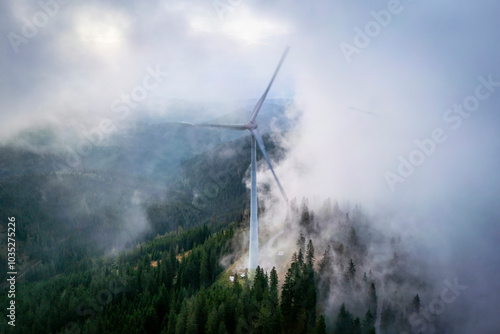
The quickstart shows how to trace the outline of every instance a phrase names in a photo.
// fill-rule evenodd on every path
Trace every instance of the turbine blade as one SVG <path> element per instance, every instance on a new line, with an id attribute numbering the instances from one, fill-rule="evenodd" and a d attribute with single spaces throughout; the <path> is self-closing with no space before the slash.
<path id="1" fill-rule="evenodd" d="M 192 124 L 193 126 L 198 127 L 208 127 L 221 128 L 237 130 L 245 130 L 247 129 L 246 125 L 233 125 L 215 124 L 211 124 L 203 123 L 201 124 Z"/>
<path id="2" fill-rule="evenodd" d="M 375 113 L 368 111 L 352 107 L 349 107 L 350 110 L 352 110 L 365 113 L 369 114 L 376 117 L 381 117 Z"/>
<path id="3" fill-rule="evenodd" d="M 288 204 L 288 199 L 284 190 L 279 180 L 276 175 L 268 157 L 265 148 L 262 138 L 259 131 L 256 129 L 252 129 L 250 130 L 258 145 L 270 169 L 277 183 L 281 193 L 286 203 Z"/>
<path id="4" fill-rule="evenodd" d="M 177 124 L 185 126 L 189 126 L 194 127 L 195 125 L 196 124 L 185 122 L 169 122 L 167 123 L 173 124 Z"/>
<path id="5" fill-rule="evenodd" d="M 254 108 L 251 116 L 250 121 L 251 122 L 255 121 L 255 120 L 266 97 L 278 72 L 279 72 L 280 68 L 288 53 L 290 48 L 291 47 L 287 46 L 274 73 L 274 74 L 267 88 L 262 96 L 259 100 Z"/>

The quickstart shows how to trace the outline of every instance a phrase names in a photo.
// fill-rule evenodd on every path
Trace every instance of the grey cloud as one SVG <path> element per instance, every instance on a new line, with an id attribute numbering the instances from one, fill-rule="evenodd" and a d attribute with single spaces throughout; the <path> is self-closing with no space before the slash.
<path id="1" fill-rule="evenodd" d="M 15 2 L 4 2 L 0 6 L 2 40 L 0 66 L 0 129 L 4 138 L 20 129 L 52 119 L 66 119 L 87 128 L 95 126 L 101 117 L 109 117 L 111 102 L 142 81 L 146 67 L 158 64 L 170 75 L 135 112 L 136 116 L 155 100 L 161 107 L 173 99 L 224 101 L 230 105 L 239 99 L 259 97 L 285 45 L 290 43 L 292 50 L 269 97 L 293 97 L 303 112 L 302 124 L 285 139 L 292 147 L 287 157 L 276 166 L 276 171 L 291 196 L 330 197 L 360 203 L 375 214 L 390 214 L 393 219 L 385 226 L 410 238 L 432 264 L 446 269 L 436 279 L 438 284 L 455 272 L 469 287 L 459 302 L 470 306 L 468 318 L 477 320 L 464 327 L 487 332 L 499 327 L 493 313 L 499 306 L 495 275 L 500 270 L 494 245 L 498 242 L 499 150 L 498 139 L 500 88 L 454 131 L 443 118 L 444 111 L 474 92 L 479 77 L 491 75 L 500 82 L 498 2 L 413 1 L 401 0 L 402 11 L 348 62 L 339 47 L 342 42 L 353 44 L 356 26 L 362 29 L 375 18 L 369 12 L 387 9 L 388 1 L 332 1 L 306 2 L 242 0 L 221 20 L 209 1 L 178 1 L 118 2 L 71 2 L 61 7 L 60 12 L 15 54 L 5 36 L 10 31 L 20 31 Z M 398 170 L 398 155 L 407 156 L 417 147 L 413 141 L 428 138 L 438 126 L 449 136 L 404 183 L 397 184 L 395 192 L 391 192 L 384 177 L 385 172 Z M 93 31 L 81 21 L 90 18 L 102 23 L 101 30 Z M 104 31 L 117 40 L 95 40 Z M 35 3 L 21 2 L 31 12 L 38 10 Z M 357 112 L 351 108 L 377 113 L 378 118 Z M 218 116 L 232 110 L 211 111 L 210 116 Z"/>

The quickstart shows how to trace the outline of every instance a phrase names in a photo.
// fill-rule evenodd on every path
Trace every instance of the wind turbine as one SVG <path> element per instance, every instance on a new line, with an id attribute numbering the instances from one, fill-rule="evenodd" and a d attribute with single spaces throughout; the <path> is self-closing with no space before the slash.
<path id="1" fill-rule="evenodd" d="M 256 161 L 256 146 L 258 145 L 276 181 L 285 202 L 288 203 L 288 199 L 280 182 L 276 175 L 268 157 L 262 138 L 258 129 L 258 125 L 256 119 L 276 76 L 279 72 L 280 68 L 288 53 L 290 47 L 286 47 L 272 78 L 262 96 L 258 101 L 254 108 L 249 121 L 245 124 L 241 125 L 211 124 L 204 123 L 200 124 L 191 124 L 189 125 L 200 127 L 207 127 L 222 128 L 236 130 L 248 130 L 251 134 L 251 193 L 250 216 L 250 229 L 249 252 L 249 258 L 248 269 L 256 269 L 258 265 L 259 259 L 258 230 L 257 203 Z"/>

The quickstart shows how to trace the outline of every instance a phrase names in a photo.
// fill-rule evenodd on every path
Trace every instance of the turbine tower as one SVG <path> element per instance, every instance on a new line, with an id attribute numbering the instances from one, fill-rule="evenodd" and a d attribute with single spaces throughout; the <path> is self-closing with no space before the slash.
<path id="1" fill-rule="evenodd" d="M 258 230 L 257 203 L 256 161 L 256 146 L 258 146 L 262 153 L 276 181 L 282 195 L 286 203 L 288 203 L 287 197 L 276 175 L 268 157 L 266 151 L 262 138 L 258 130 L 258 126 L 256 119 L 276 76 L 279 72 L 280 68 L 288 53 L 290 47 L 286 47 L 272 78 L 266 89 L 254 108 L 248 123 L 241 125 L 209 124 L 205 123 L 201 124 L 188 124 L 199 127 L 208 127 L 223 128 L 235 130 L 248 130 L 251 134 L 251 193 L 250 216 L 250 229 L 249 252 L 249 258 L 248 269 L 257 269 L 259 261 Z"/>

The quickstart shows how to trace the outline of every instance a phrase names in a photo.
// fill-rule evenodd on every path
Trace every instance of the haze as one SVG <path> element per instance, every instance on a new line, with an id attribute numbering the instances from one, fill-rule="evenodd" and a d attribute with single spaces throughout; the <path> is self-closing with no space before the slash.
<path id="1" fill-rule="evenodd" d="M 432 267 L 438 291 L 446 279 L 456 279 L 469 288 L 444 311 L 460 319 L 464 313 L 473 321 L 463 324 L 461 333 L 495 333 L 498 329 L 500 256 L 496 245 L 500 238 L 500 178 L 498 172 L 500 157 L 499 135 L 500 73 L 499 21 L 500 5 L 497 1 L 347 1 L 223 1 L 136 1 L 47 2 L 45 22 L 38 12 L 45 10 L 33 1 L 9 1 L 0 3 L 0 30 L 3 36 L 0 51 L 0 139 L 6 141 L 21 130 L 45 124 L 55 124 L 80 135 L 98 126 L 104 117 L 117 126 L 126 121 L 147 117 L 165 120 L 180 120 L 168 107 L 174 99 L 224 107 L 207 109 L 186 116 L 187 120 L 208 120 L 245 106 L 241 101 L 260 97 L 285 46 L 290 45 L 291 51 L 269 94 L 269 98 L 293 99 L 303 114 L 298 126 L 279 138 L 289 150 L 285 159 L 275 165 L 276 172 L 290 197 L 308 197 L 312 207 L 318 207 L 327 196 L 342 203 L 359 204 L 376 217 L 382 227 L 402 236 L 412 250 Z M 151 87 L 125 117 L 112 108 L 144 81 L 150 70 L 162 73 L 156 83 L 148 78 Z M 259 180 L 272 181 L 270 172 L 261 170 Z M 39 25 L 27 29 L 25 18 Z M 460 113 L 453 105 L 465 105 Z"/>

